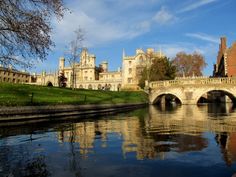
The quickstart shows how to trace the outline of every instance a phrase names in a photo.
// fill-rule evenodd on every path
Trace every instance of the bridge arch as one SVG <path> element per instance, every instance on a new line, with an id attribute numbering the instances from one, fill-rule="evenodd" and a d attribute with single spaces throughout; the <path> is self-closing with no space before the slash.
<path id="1" fill-rule="evenodd" d="M 217 88 L 207 88 L 205 89 L 200 92 L 198 92 L 198 94 L 195 100 L 195 104 L 198 104 L 198 102 L 203 95 L 208 93 L 216 91 L 221 92 L 223 93 L 231 99 L 231 101 L 235 103 L 236 101 L 236 94 L 232 93 L 233 92 L 226 88 L 215 89 Z"/>
<path id="2" fill-rule="evenodd" d="M 180 94 L 174 92 L 168 91 L 164 91 L 166 92 L 157 92 L 152 94 L 152 98 L 153 98 L 150 103 L 152 104 L 156 104 L 163 95 L 171 95 L 175 97 L 179 100 L 180 104 L 183 104 L 183 100 Z"/>

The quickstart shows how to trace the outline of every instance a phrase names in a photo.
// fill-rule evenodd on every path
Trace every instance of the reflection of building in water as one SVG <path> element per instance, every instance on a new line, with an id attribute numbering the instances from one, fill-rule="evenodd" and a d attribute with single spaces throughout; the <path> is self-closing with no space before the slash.
<path id="1" fill-rule="evenodd" d="M 180 107 L 170 114 L 171 113 L 165 114 L 165 111 L 162 111 L 153 106 L 149 106 L 149 116 L 144 118 L 131 117 L 112 119 L 98 120 L 95 122 L 84 122 L 76 123 L 69 131 L 61 132 L 58 135 L 59 140 L 63 142 L 74 142 L 79 143 L 80 149 L 80 153 L 85 156 L 94 150 L 95 141 L 102 141 L 101 146 L 105 148 L 113 141 L 116 141 L 116 138 L 121 138 L 122 142 L 122 149 L 124 156 L 134 152 L 137 159 L 143 159 L 147 158 L 150 159 L 157 158 L 164 159 L 166 155 L 169 151 L 182 152 L 195 151 L 199 151 L 207 146 L 207 141 L 202 135 L 202 133 L 207 131 L 218 132 L 228 132 L 232 136 L 232 132 L 236 132 L 236 120 L 231 118 L 223 119 L 211 119 L 207 117 L 207 107 L 185 106 Z M 236 154 L 232 149 L 236 149 L 235 142 L 231 140 L 227 147 L 227 152 L 231 152 Z M 116 134 L 116 136 L 112 135 Z M 234 135 L 235 139 L 236 135 Z"/>
<path id="2" fill-rule="evenodd" d="M 95 129 L 94 122 L 80 122 L 82 123 L 74 124 L 72 125 L 75 127 L 71 127 L 71 130 L 64 132 L 60 132 L 58 135 L 59 141 L 62 142 L 79 142 L 80 146 L 80 153 L 82 154 L 86 154 L 90 152 L 93 147 L 93 143 L 95 138 L 95 133 L 94 135 Z"/>
<path id="3" fill-rule="evenodd" d="M 236 161 L 236 132 L 232 133 L 218 134 L 216 136 L 216 140 L 219 145 L 220 143 L 221 150 L 223 154 L 223 156 L 227 164 L 228 165 L 232 165 L 233 162 Z"/>
<path id="4" fill-rule="evenodd" d="M 209 130 L 215 132 L 236 132 L 236 119 L 233 117 L 236 117 L 236 112 L 232 112 L 232 110 L 230 110 L 230 106 L 227 106 L 228 109 L 225 113 L 221 114 L 221 119 L 215 119 L 215 115 L 213 112 L 209 112 L 208 106 L 198 107 L 194 105 L 184 105 L 179 107 L 174 111 L 170 115 L 170 113 L 165 114 L 165 111 L 160 111 L 158 107 L 152 106 L 149 107 L 149 119 L 146 119 L 146 124 L 150 124 L 150 127 L 158 127 L 163 134 L 165 133 L 169 134 L 170 133 L 180 133 L 198 135 Z M 231 116 L 224 120 L 222 116 L 226 116 L 231 114 Z M 147 129 L 147 131 L 153 131 L 148 129 Z M 208 112 L 208 115 L 205 113 Z"/>
<path id="5" fill-rule="evenodd" d="M 85 155 L 90 152 L 91 152 L 94 147 L 94 142 L 97 134 L 103 143 L 102 142 L 102 147 L 106 147 L 106 143 L 110 133 L 115 133 L 122 136 L 123 140 L 122 149 L 125 154 L 131 152 L 137 152 L 137 159 L 150 158 L 154 158 L 156 155 L 153 144 L 154 144 L 153 139 L 146 139 L 142 134 L 141 126 L 138 117 L 130 117 L 125 120 L 116 119 L 112 120 L 100 120 L 96 122 L 86 122 L 76 123 L 74 129 L 64 132 L 60 132 L 58 135 L 59 141 L 64 142 L 76 142 L 80 144 L 80 154 Z"/>

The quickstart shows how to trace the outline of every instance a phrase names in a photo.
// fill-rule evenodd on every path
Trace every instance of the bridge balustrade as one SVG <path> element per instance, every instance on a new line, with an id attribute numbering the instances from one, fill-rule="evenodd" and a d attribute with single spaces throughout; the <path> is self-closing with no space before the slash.
<path id="1" fill-rule="evenodd" d="M 162 81 L 158 81 L 150 82 L 149 85 L 150 88 L 167 87 L 175 86 L 188 85 L 199 85 L 214 84 L 212 85 L 221 84 L 236 84 L 236 78 L 226 77 L 222 77 L 224 78 L 193 78 L 185 79 L 187 78 L 180 80 L 182 79 L 170 80 Z"/>

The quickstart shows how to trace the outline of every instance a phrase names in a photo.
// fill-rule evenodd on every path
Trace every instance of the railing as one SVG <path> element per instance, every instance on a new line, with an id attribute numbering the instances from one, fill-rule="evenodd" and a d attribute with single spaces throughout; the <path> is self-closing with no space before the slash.
<path id="1" fill-rule="evenodd" d="M 160 81 L 154 81 L 149 83 L 149 87 L 151 88 L 166 87 L 176 86 L 189 85 L 197 85 L 216 84 L 235 84 L 236 86 L 236 78 L 228 77 L 224 77 L 222 78 L 192 78 L 186 79 L 186 78 L 181 80 L 181 79 L 172 80 Z"/>

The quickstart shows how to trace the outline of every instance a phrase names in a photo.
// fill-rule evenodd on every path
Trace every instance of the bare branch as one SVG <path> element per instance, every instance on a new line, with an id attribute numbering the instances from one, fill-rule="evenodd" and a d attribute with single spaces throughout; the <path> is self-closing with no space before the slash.
<path id="1" fill-rule="evenodd" d="M 75 32 L 75 36 L 74 40 L 73 40 L 69 43 L 68 50 L 66 56 L 67 57 L 69 62 L 72 69 L 72 81 L 71 86 L 72 84 L 72 89 L 76 88 L 75 87 L 75 65 L 78 60 L 80 57 L 81 52 L 83 48 L 83 44 L 82 44 L 84 40 L 84 34 L 83 30 L 79 27 Z"/>
<path id="2" fill-rule="evenodd" d="M 0 63 L 19 65 L 26 67 L 31 67 L 30 60 L 32 58 L 43 60 L 45 60 L 48 53 L 53 45 L 50 34 L 51 32 L 50 20 L 53 15 L 60 19 L 63 15 L 65 9 L 62 0 L 4 0 L 0 0 L 0 43 L 1 47 L 0 52 Z M 17 56 L 23 59 L 25 59 L 19 62 L 10 56 Z"/>

